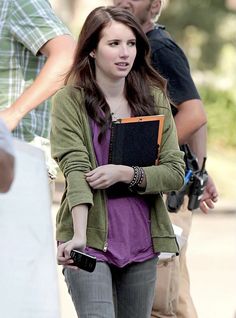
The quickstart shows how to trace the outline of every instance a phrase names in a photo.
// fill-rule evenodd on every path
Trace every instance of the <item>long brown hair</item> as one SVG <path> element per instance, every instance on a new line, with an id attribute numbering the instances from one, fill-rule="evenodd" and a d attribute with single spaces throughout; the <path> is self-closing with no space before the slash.
<path id="1" fill-rule="evenodd" d="M 150 115 L 155 113 L 154 106 L 154 101 L 150 91 L 150 87 L 159 87 L 166 95 L 166 82 L 151 66 L 149 61 L 150 55 L 150 49 L 148 41 L 145 34 L 135 17 L 129 11 L 111 6 L 106 7 L 99 7 L 93 10 L 88 16 L 84 24 L 79 37 L 77 48 L 73 64 L 66 78 L 66 84 L 70 83 L 78 88 L 83 88 L 85 93 L 85 105 L 88 115 L 98 123 L 101 128 L 101 137 L 111 122 L 110 108 L 106 101 L 103 93 L 96 81 L 95 74 L 95 64 L 94 60 L 89 54 L 96 49 L 101 38 L 103 29 L 112 21 L 120 22 L 130 28 L 135 35 L 136 39 L 137 54 L 132 68 L 126 78 L 125 85 L 125 94 L 131 109 L 131 113 L 135 116 Z"/>

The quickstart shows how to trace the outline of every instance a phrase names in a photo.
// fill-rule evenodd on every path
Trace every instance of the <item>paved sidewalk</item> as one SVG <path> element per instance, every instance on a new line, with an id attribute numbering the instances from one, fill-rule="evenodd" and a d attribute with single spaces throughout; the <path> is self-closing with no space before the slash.
<path id="1" fill-rule="evenodd" d="M 194 215 L 191 234 L 189 240 L 188 261 L 191 280 L 191 289 L 193 298 L 200 318 L 234 318 L 236 311 L 236 250 L 235 246 L 236 236 L 236 213 L 213 213 L 209 215 L 199 214 Z"/>
<path id="2" fill-rule="evenodd" d="M 235 243 L 236 225 L 236 212 L 231 203 L 224 211 L 223 206 L 208 215 L 198 212 L 194 214 L 191 234 L 189 242 L 188 262 L 190 273 L 192 295 L 200 318 L 235 318 L 234 314 L 236 311 L 236 253 Z M 61 300 L 61 318 L 76 318 L 76 316 L 71 299 L 67 292 L 66 286 L 59 267 L 58 276 L 59 274 L 59 284 Z M 54 218 L 57 204 L 54 204 L 53 213 Z"/>

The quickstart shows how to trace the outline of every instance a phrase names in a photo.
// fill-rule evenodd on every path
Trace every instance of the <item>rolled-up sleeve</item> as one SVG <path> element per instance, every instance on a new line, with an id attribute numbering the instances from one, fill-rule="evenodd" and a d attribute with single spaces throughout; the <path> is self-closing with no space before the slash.
<path id="1" fill-rule="evenodd" d="M 70 210 L 75 206 L 79 204 L 86 204 L 93 205 L 93 195 L 90 187 L 85 178 L 85 172 L 91 171 L 91 165 L 87 148 L 84 141 L 83 130 L 83 124 L 76 109 L 79 107 L 79 102 L 72 97 L 65 93 L 62 88 L 53 98 L 52 115 L 52 126 L 50 135 L 52 156 L 58 164 L 65 178 L 67 187 L 66 196 Z"/>

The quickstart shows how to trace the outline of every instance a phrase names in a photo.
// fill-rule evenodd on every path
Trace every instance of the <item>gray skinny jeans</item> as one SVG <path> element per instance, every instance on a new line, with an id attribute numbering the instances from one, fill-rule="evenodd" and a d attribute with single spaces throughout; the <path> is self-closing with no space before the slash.
<path id="1" fill-rule="evenodd" d="M 79 318 L 150 318 L 154 295 L 154 291 L 156 278 L 156 269 L 158 256 L 144 262 L 130 264 L 122 268 L 117 267 L 104 262 L 97 262 L 95 270 L 92 274 L 82 270 L 74 270 L 70 268 L 65 268 L 63 272 L 65 277 L 69 292 L 72 298 L 77 314 Z"/>

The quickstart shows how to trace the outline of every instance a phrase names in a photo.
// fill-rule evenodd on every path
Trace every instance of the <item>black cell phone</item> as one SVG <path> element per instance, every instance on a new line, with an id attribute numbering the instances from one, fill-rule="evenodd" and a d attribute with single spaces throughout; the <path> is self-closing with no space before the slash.
<path id="1" fill-rule="evenodd" d="M 71 264 L 76 266 L 79 268 L 89 272 L 93 272 L 96 266 L 96 257 L 89 255 L 76 249 L 73 249 L 70 254 L 70 255 L 74 262 L 74 264 Z"/>

